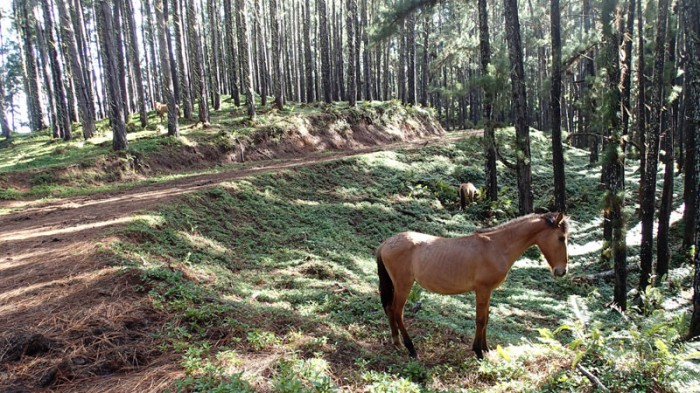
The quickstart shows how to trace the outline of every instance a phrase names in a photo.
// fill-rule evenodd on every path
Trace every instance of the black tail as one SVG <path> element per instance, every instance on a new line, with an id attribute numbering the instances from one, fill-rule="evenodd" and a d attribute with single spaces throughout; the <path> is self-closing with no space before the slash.
<path id="1" fill-rule="evenodd" d="M 393 300 L 394 292 L 394 288 L 393 283 L 388 273 L 381 257 L 380 250 L 378 249 L 376 254 L 376 258 L 378 267 L 379 285 L 380 295 L 383 307 L 385 310 L 392 304 Z"/>

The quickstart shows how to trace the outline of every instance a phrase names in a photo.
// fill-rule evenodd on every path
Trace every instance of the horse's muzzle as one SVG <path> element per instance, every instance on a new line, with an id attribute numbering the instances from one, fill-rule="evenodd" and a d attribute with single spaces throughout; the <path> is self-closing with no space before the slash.
<path id="1" fill-rule="evenodd" d="M 567 271 L 567 269 L 566 267 L 560 268 L 562 267 L 557 267 L 553 269 L 553 275 L 556 277 L 561 277 L 565 275 Z"/>

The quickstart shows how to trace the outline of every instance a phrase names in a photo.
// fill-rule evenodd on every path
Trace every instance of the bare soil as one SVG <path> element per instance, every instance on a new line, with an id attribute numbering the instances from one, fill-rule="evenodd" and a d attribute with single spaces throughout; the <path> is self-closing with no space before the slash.
<path id="1" fill-rule="evenodd" d="M 450 138 L 420 135 L 411 141 L 369 147 L 362 143 L 339 146 L 350 150 L 329 154 L 313 153 L 301 157 L 258 161 L 255 166 L 209 174 L 189 176 L 165 183 L 138 186 L 120 191 L 51 201 L 0 201 L 0 207 L 13 209 L 13 213 L 0 216 L 0 392 L 64 391 L 69 392 L 150 392 L 163 391 L 182 375 L 179 355 L 161 351 L 156 334 L 168 320 L 168 316 L 153 309 L 138 275 L 118 268 L 101 246 L 115 240 L 109 231 L 130 221 L 137 211 L 156 208 L 184 194 L 213 187 L 224 182 L 263 172 L 277 171 L 375 151 L 412 147 L 458 139 L 480 131 L 469 131 Z M 278 156 L 293 156 L 309 152 L 291 150 Z"/>

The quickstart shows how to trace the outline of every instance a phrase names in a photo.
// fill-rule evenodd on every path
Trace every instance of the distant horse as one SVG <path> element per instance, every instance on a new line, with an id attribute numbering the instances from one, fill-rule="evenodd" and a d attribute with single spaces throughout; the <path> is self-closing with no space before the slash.
<path id="1" fill-rule="evenodd" d="M 154 108 L 157 114 L 160 118 L 161 123 L 163 119 L 163 117 L 168 111 L 168 107 L 167 103 L 161 103 L 156 101 L 155 104 Z M 179 105 L 176 104 L 176 110 L 178 117 L 180 113 L 179 106 Z"/>
<path id="2" fill-rule="evenodd" d="M 555 277 L 566 275 L 568 260 L 567 244 L 569 233 L 567 218 L 561 213 L 547 213 L 526 215 L 492 228 L 479 230 L 471 235 L 457 238 L 443 238 L 415 232 L 402 232 L 384 241 L 376 251 L 381 301 L 390 323 L 393 344 L 399 346 L 399 330 L 410 357 L 416 357 L 417 353 L 404 325 L 403 310 L 414 281 L 430 291 L 442 294 L 457 294 L 472 291 L 476 291 L 476 328 L 473 349 L 479 359 L 483 359 L 483 351 L 489 351 L 486 340 L 486 328 L 489 316 L 489 306 L 492 291 L 503 283 L 514 263 L 531 245 L 536 244 L 544 255 Z"/>
<path id="3" fill-rule="evenodd" d="M 465 210 L 466 206 L 471 203 L 475 202 L 479 195 L 479 190 L 470 182 L 462 183 L 459 188 L 460 204 L 462 210 Z"/>

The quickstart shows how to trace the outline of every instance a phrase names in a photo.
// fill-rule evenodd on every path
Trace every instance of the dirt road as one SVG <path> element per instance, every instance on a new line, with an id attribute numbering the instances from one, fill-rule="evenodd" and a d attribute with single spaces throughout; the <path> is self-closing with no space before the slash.
<path id="1" fill-rule="evenodd" d="M 36 391 L 38 387 L 62 391 L 93 392 L 161 391 L 179 376 L 178 355 L 159 352 L 153 335 L 168 317 L 152 310 L 145 296 L 134 289 L 140 280 L 113 267 L 104 246 L 110 242 L 110 231 L 132 220 L 135 212 L 155 208 L 184 194 L 214 187 L 224 182 L 260 173 L 283 170 L 383 150 L 394 150 L 456 140 L 467 136 L 480 135 L 481 131 L 473 130 L 447 136 L 328 154 L 317 154 L 294 159 L 257 162 L 252 166 L 228 169 L 218 173 L 187 176 L 168 182 L 136 186 L 119 191 L 48 201 L 1 201 L 0 208 L 12 208 L 14 212 L 0 217 L 0 391 Z"/>

